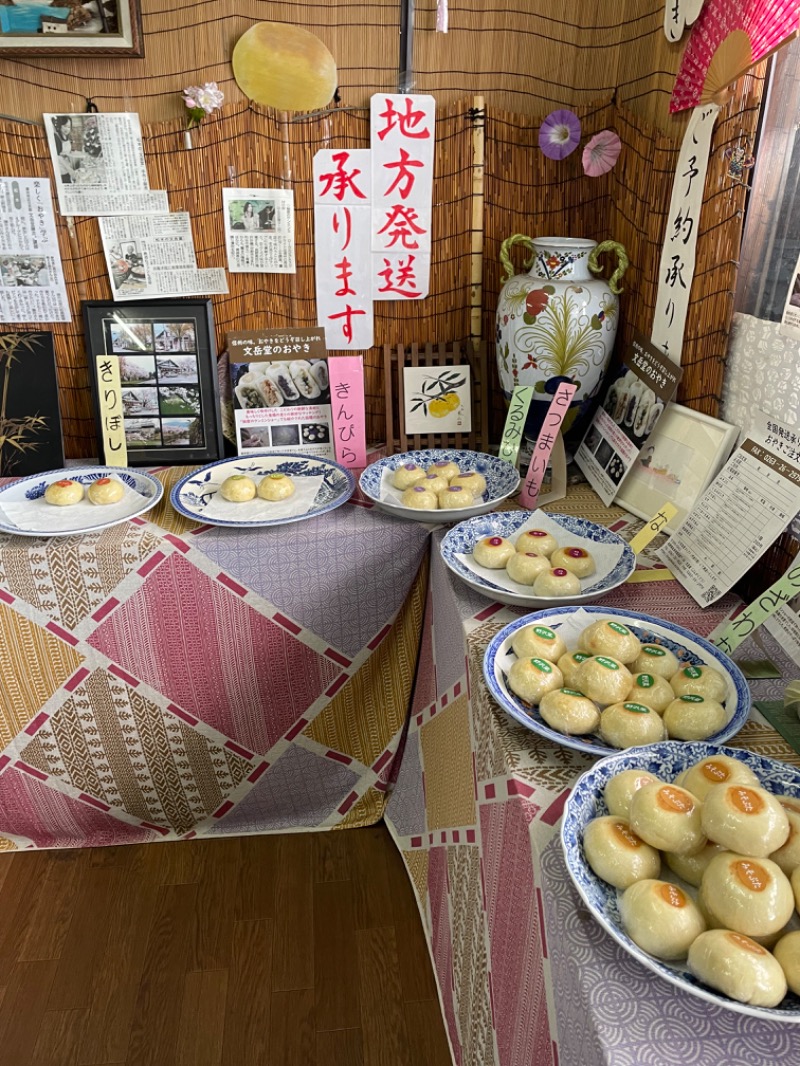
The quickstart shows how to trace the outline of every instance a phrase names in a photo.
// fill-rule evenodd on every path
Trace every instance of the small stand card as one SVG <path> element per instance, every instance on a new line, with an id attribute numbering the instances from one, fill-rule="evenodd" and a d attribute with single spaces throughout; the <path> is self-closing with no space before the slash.
<path id="1" fill-rule="evenodd" d="M 728 655 L 732 655 L 741 642 L 745 639 L 800 592 L 800 565 L 793 561 L 789 569 L 761 595 L 730 621 L 714 643 Z"/>
<path id="2" fill-rule="evenodd" d="M 523 437 L 523 432 L 534 390 L 532 386 L 516 385 L 513 391 L 499 449 L 499 458 L 516 466 Z"/>
<path id="3" fill-rule="evenodd" d="M 51 332 L 0 332 L 0 476 L 24 476 L 63 467 L 64 458 L 53 340 Z"/>
<path id="4" fill-rule="evenodd" d="M 800 511 L 800 450 L 800 430 L 790 428 L 759 412 L 754 424 L 735 453 L 667 543 L 658 552 L 659 556 L 699 604 L 705 607 L 722 597 L 757 561 Z"/>
<path id="5" fill-rule="evenodd" d="M 328 364 L 332 402 L 336 457 L 337 461 L 350 469 L 363 469 L 367 466 L 366 446 L 363 360 L 361 356 L 338 356 L 329 359 Z"/>
<path id="6" fill-rule="evenodd" d="M 228 349 L 239 454 L 258 454 L 277 450 L 334 458 L 334 440 L 329 373 L 323 328 L 265 329 L 254 331 L 235 331 L 228 334 Z"/>
<path id="7" fill-rule="evenodd" d="M 634 464 L 647 437 L 653 432 L 666 405 L 675 393 L 682 374 L 680 368 L 640 334 L 636 333 L 607 389 L 602 402 L 576 454 L 576 462 L 605 504 L 609 505 L 615 497 L 626 474 Z"/>

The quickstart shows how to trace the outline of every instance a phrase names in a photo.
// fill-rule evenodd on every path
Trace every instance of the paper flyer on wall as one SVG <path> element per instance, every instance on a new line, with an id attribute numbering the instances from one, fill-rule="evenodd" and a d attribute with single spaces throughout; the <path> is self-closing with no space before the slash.
<path id="1" fill-rule="evenodd" d="M 222 190 L 228 269 L 232 272 L 295 273 L 294 208 L 294 195 L 293 190 L 227 188 Z"/>
<path id="2" fill-rule="evenodd" d="M 69 322 L 71 317 L 58 242 L 49 179 L 1 177 L 0 182 L 0 322 L 28 323 Z"/>
<path id="3" fill-rule="evenodd" d="M 754 421 L 737 450 L 680 526 L 657 554 L 700 605 L 704 607 L 716 601 L 736 583 L 760 558 L 800 511 L 800 427 L 790 427 L 757 411 Z"/>
<path id="4" fill-rule="evenodd" d="M 169 210 L 166 191 L 150 191 L 138 113 L 87 113 L 83 114 L 44 114 L 44 123 L 54 170 L 59 209 L 65 216 L 96 216 L 165 213 Z"/>
<path id="5" fill-rule="evenodd" d="M 228 349 L 239 454 L 255 454 L 278 451 L 335 458 L 330 386 L 323 328 L 306 329 L 276 329 L 256 331 L 233 331 L 228 334 Z"/>
<path id="6" fill-rule="evenodd" d="M 184 212 L 166 214 L 104 217 L 99 219 L 102 244 L 115 301 L 190 295 L 209 295 L 229 292 L 224 268 L 197 268 L 190 215 Z"/>
<path id="7" fill-rule="evenodd" d="M 635 333 L 619 364 L 612 373 L 602 402 L 578 449 L 576 461 L 606 506 L 615 498 L 625 475 L 634 464 L 644 443 L 655 428 L 666 405 L 675 393 L 682 374 L 681 369 L 641 334 Z"/>

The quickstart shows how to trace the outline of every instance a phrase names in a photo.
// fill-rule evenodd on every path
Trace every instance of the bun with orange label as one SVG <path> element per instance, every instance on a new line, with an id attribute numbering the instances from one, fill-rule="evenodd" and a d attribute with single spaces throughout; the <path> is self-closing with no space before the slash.
<path id="1" fill-rule="evenodd" d="M 705 932 L 697 937 L 688 952 L 688 969 L 697 977 L 711 987 L 739 1002 L 762 1007 L 773 1007 L 779 1004 L 787 993 L 787 981 L 780 963 L 772 954 L 748 937 L 729 930 L 720 929 Z"/>
<path id="2" fill-rule="evenodd" d="M 790 882 L 777 865 L 770 860 L 725 851 L 711 860 L 703 876 L 700 888 L 699 903 L 708 915 L 712 924 L 753 937 L 764 937 L 780 931 L 790 919 L 794 910 L 794 896 Z"/>
<path id="3" fill-rule="evenodd" d="M 699 851 L 706 843 L 706 837 L 701 824 L 701 804 L 691 793 L 673 784 L 652 783 L 637 790 L 631 800 L 629 821 L 632 829 L 648 843 L 662 850 L 683 854 Z"/>
<path id="4" fill-rule="evenodd" d="M 706 924 L 698 907 L 682 889 L 668 882 L 647 879 L 639 881 L 626 889 L 619 903 L 620 916 L 624 929 L 635 943 L 645 951 L 661 959 L 673 959 L 685 956 L 695 939 L 706 930 Z"/>

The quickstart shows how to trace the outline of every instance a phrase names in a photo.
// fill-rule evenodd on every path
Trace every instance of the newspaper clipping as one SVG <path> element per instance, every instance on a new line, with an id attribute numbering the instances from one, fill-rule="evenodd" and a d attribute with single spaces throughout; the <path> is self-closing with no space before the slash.
<path id="1" fill-rule="evenodd" d="M 167 195 L 165 191 L 150 191 L 142 140 L 139 116 L 133 113 L 89 113 L 85 114 L 47 114 L 43 116 L 54 170 L 60 212 L 67 216 L 95 216 L 164 213 L 169 210 Z"/>
<path id="2" fill-rule="evenodd" d="M 161 215 L 105 217 L 99 220 L 104 252 L 112 286 L 113 298 L 117 301 L 190 295 L 209 295 L 229 292 L 224 268 L 198 269 L 189 214 L 182 212 Z"/>
<path id="3" fill-rule="evenodd" d="M 71 318 L 58 242 L 49 180 L 38 178 L 0 178 L 0 321 L 17 323 L 68 322 Z"/>
<path id="4" fill-rule="evenodd" d="M 228 268 L 232 272 L 295 273 L 294 220 L 294 193 L 290 190 L 223 188 L 223 200 Z"/>

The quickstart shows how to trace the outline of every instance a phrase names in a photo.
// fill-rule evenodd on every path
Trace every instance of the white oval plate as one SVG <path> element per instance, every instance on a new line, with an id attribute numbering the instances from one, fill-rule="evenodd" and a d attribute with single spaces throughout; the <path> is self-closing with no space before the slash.
<path id="1" fill-rule="evenodd" d="M 163 494 L 163 485 L 157 478 L 140 470 L 93 465 L 89 466 L 75 466 L 28 476 L 15 481 L 0 488 L 0 532 L 32 537 L 65 537 L 94 532 L 120 524 L 147 512 L 159 502 Z M 95 516 L 99 519 L 103 511 L 102 507 L 92 507 L 91 512 L 82 507 L 78 510 L 59 508 L 61 518 L 66 511 L 75 516 L 75 524 L 66 530 L 48 531 L 34 530 L 12 523 L 2 512 L 3 501 L 18 503 L 43 497 L 46 489 L 51 482 L 68 479 L 87 485 L 111 474 L 115 476 L 142 496 L 141 505 L 132 500 L 131 512 L 110 521 L 95 521 Z"/>
<path id="2" fill-rule="evenodd" d="M 398 518 L 435 524 L 456 522 L 494 510 L 498 503 L 510 496 L 517 490 L 520 480 L 519 472 L 510 464 L 492 455 L 467 450 L 451 449 L 426 449 L 397 454 L 373 463 L 362 472 L 359 482 L 360 489 L 382 512 Z M 385 469 L 393 470 L 406 463 L 415 463 L 423 468 L 440 461 L 454 461 L 463 473 L 475 470 L 483 475 L 487 483 L 487 490 L 482 500 L 467 508 L 452 510 L 416 510 L 380 497 L 381 479 Z"/>
<path id="3" fill-rule="evenodd" d="M 679 625 L 636 612 L 592 606 L 583 608 L 563 607 L 539 611 L 521 618 L 503 628 L 490 642 L 484 657 L 484 676 L 491 695 L 514 719 L 529 729 L 561 746 L 596 756 L 617 754 L 619 750 L 610 747 L 597 735 L 569 736 L 552 729 L 539 715 L 538 707 L 528 707 L 507 687 L 505 671 L 515 659 L 510 643 L 519 629 L 531 624 L 544 625 L 555 631 L 576 611 L 582 609 L 595 620 L 608 618 L 628 626 L 642 642 L 657 643 L 674 652 L 680 661 L 689 665 L 703 664 L 712 665 L 727 678 L 728 692 L 725 704 L 731 716 L 725 727 L 706 741 L 710 744 L 720 744 L 734 736 L 743 726 L 748 717 L 752 699 L 749 687 L 741 671 L 726 655 L 704 638 Z"/>
<path id="4" fill-rule="evenodd" d="M 339 507 L 349 499 L 355 488 L 355 479 L 351 472 L 331 459 L 315 456 L 305 456 L 292 453 L 275 452 L 257 456 L 246 456 L 221 460 L 198 469 L 187 475 L 174 486 L 170 495 L 170 501 L 175 510 L 186 517 L 205 524 L 238 528 L 254 528 L 275 527 L 317 517 Z M 261 478 L 273 472 L 279 472 L 295 478 L 307 476 L 322 476 L 324 481 L 310 510 L 300 515 L 268 520 L 247 518 L 247 503 L 239 504 L 243 518 L 234 520 L 206 516 L 205 509 L 209 500 L 229 475 L 245 472 L 255 478 Z"/>
<path id="5" fill-rule="evenodd" d="M 497 585 L 466 567 L 457 555 L 470 554 L 479 540 L 487 536 L 501 536 L 509 539 L 514 537 L 520 527 L 531 519 L 533 513 L 527 510 L 502 512 L 476 517 L 460 523 L 448 532 L 441 542 L 440 550 L 447 567 L 469 586 L 489 599 L 503 604 L 526 607 L 531 610 L 555 606 L 581 605 L 593 602 L 625 582 L 636 567 L 635 555 L 623 538 L 605 527 L 581 518 L 548 513 L 547 518 L 562 527 L 566 538 L 581 537 L 597 543 L 618 544 L 622 547 L 622 555 L 613 570 L 600 580 L 589 578 L 582 580 L 582 593 L 572 597 L 537 597 L 520 585 L 520 593 L 515 593 Z"/>
<path id="6" fill-rule="evenodd" d="M 687 742 L 669 741 L 619 752 L 598 762 L 579 778 L 566 802 L 561 831 L 561 840 L 568 871 L 577 890 L 597 922 L 631 955 L 650 970 L 680 989 L 718 1006 L 743 1014 L 768 1020 L 795 1023 L 800 1022 L 800 999 L 791 993 L 775 1008 L 754 1007 L 734 1000 L 706 986 L 679 964 L 664 962 L 644 952 L 625 933 L 619 915 L 617 890 L 596 876 L 585 860 L 582 843 L 585 826 L 594 818 L 609 813 L 603 798 L 603 790 L 610 777 L 627 769 L 637 769 L 651 772 L 670 782 L 685 768 L 710 755 L 721 753 L 741 761 L 754 772 L 765 789 L 775 794 L 785 794 L 800 797 L 800 771 L 791 766 L 744 750 L 722 747 L 706 742 Z M 691 895 L 696 891 L 687 886 Z"/>

